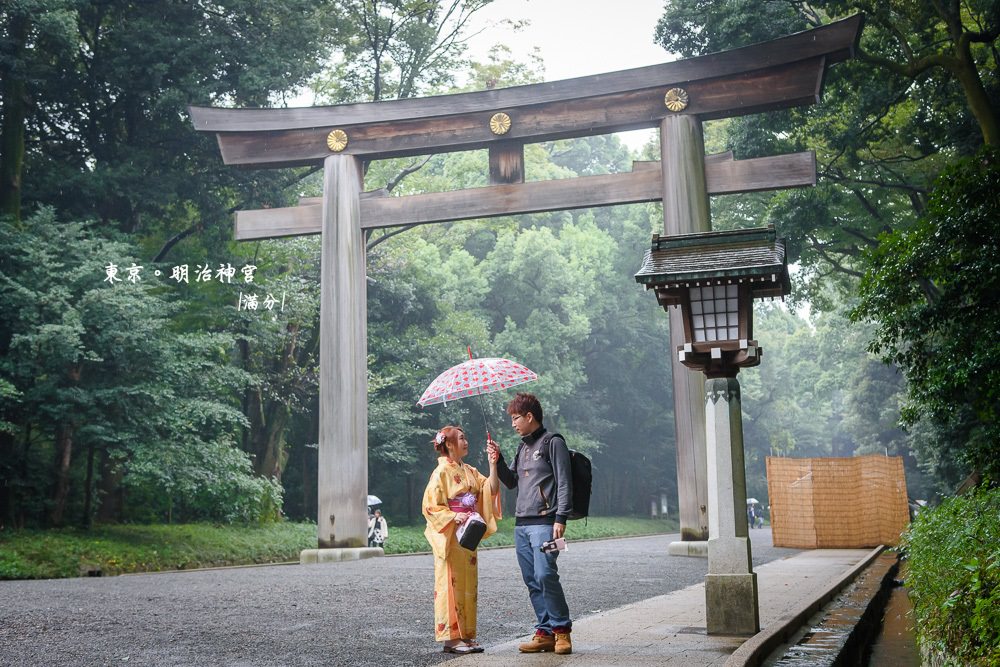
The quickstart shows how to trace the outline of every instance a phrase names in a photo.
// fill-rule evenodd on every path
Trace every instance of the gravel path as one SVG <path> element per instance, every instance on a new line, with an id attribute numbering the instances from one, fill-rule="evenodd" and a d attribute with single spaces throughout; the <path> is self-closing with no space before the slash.
<path id="1" fill-rule="evenodd" d="M 432 556 L 410 555 L 330 564 L 251 567 L 100 578 L 0 582 L 0 665 L 192 665 L 196 666 L 375 665 L 433 665 L 449 659 L 432 639 Z M 574 543 L 559 559 L 560 572 L 574 619 L 703 582 L 707 567 L 706 559 L 666 556 L 667 544 L 678 535 Z M 479 641 L 488 647 L 529 633 L 534 621 L 512 548 L 480 551 Z M 772 547 L 769 529 L 751 530 L 755 565 L 798 552 Z"/>

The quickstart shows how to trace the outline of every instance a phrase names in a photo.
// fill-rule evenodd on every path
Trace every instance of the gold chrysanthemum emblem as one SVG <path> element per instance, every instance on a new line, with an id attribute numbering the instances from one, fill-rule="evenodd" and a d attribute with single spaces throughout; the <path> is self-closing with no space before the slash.
<path id="1" fill-rule="evenodd" d="M 327 137 L 327 144 L 330 150 L 334 152 L 341 152 L 347 147 L 348 139 L 346 132 L 340 129 L 335 129 L 330 132 Z"/>
<path id="2" fill-rule="evenodd" d="M 664 102 L 667 108 L 673 112 L 678 112 L 684 110 L 688 105 L 689 97 L 686 91 L 681 88 L 672 88 L 665 93 Z"/>
<path id="3" fill-rule="evenodd" d="M 499 136 L 505 134 L 510 130 L 512 123 L 510 116 L 507 113 L 499 112 L 490 117 L 489 126 L 492 133 Z"/>

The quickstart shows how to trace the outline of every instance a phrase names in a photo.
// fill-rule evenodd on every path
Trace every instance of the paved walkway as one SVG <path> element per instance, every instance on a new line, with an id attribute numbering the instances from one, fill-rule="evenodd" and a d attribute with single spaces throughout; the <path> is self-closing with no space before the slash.
<path id="1" fill-rule="evenodd" d="M 715 665 L 725 662 L 743 639 L 705 635 L 703 583 L 707 567 L 706 559 L 665 555 L 676 534 L 574 543 L 558 564 L 575 620 L 575 655 L 518 655 L 516 645 L 534 621 L 512 549 L 480 551 L 479 639 L 488 651 L 478 657 L 445 655 L 433 638 L 432 618 L 433 562 L 428 554 L 315 565 L 265 566 L 113 577 L 0 582 L 0 666 L 146 665 L 160 667 L 313 667 L 317 665 L 419 667 L 458 660 L 455 667 L 478 664 L 551 665 Z M 794 613 L 793 607 L 845 574 L 866 552 L 799 551 L 772 547 L 770 530 L 751 530 L 764 629 L 783 625 L 776 620 Z M 738 649 L 741 654 L 761 639 L 759 634 Z"/>
<path id="2" fill-rule="evenodd" d="M 567 664 L 576 667 L 623 665 L 645 665 L 699 667 L 743 663 L 738 659 L 731 660 L 732 655 L 748 638 L 742 637 L 706 635 L 704 583 L 588 617 L 574 623 L 572 655 L 560 656 L 553 654 L 520 654 L 516 646 L 527 637 L 489 648 L 486 653 L 458 658 L 455 665 L 527 665 L 538 667 Z M 817 550 L 805 552 L 757 567 L 761 633 L 749 641 L 754 642 L 790 622 L 797 612 L 819 598 L 873 554 L 870 549 L 856 550 Z"/>

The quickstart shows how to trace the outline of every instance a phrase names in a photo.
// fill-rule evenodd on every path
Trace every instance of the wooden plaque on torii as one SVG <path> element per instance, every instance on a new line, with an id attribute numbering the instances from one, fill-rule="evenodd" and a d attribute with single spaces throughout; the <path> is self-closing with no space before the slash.
<path id="1" fill-rule="evenodd" d="M 705 156 L 700 122 L 817 103 L 828 66 L 852 57 L 863 25 L 860 14 L 811 30 L 737 49 L 669 63 L 560 81 L 433 97 L 321 107 L 278 109 L 189 108 L 196 130 L 215 134 L 225 163 L 247 167 L 283 167 L 324 163 L 324 195 L 294 207 L 237 212 L 235 238 L 245 240 L 320 233 L 322 238 L 321 287 L 318 544 L 324 548 L 365 546 L 367 531 L 367 429 L 365 233 L 366 229 L 662 200 L 665 235 L 710 231 L 708 195 L 815 185 L 815 156 L 810 152 L 737 161 L 729 154 Z M 533 143 L 653 127 L 660 128 L 661 162 L 637 163 L 632 172 L 550 181 L 524 182 L 523 145 Z M 491 186 L 398 197 L 362 192 L 362 161 L 488 148 Z M 673 376 L 681 530 L 685 540 L 708 539 L 703 379 L 678 367 L 675 359 Z M 671 313 L 671 343 L 666 353 L 684 341 L 675 339 L 679 326 Z"/>

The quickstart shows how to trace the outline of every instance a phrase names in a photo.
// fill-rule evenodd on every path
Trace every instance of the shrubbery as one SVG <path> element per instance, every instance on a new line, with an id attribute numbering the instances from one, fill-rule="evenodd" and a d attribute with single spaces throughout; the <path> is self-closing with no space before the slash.
<path id="1" fill-rule="evenodd" d="M 949 656 L 947 660 L 960 665 L 1000 665 L 1000 488 L 983 488 L 967 495 L 951 498 L 936 508 L 920 513 L 905 536 L 904 547 L 909 559 L 907 585 L 914 609 L 918 640 L 925 651 Z"/>

